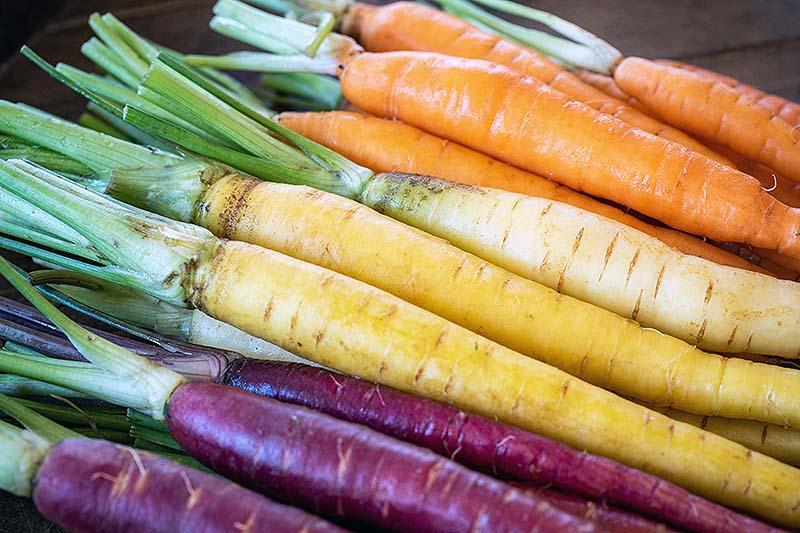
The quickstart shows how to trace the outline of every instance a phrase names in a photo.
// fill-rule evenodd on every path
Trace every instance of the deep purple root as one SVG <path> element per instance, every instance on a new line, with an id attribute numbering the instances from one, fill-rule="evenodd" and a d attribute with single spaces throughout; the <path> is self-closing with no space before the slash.
<path id="1" fill-rule="evenodd" d="M 356 424 L 352 424 L 305 408 L 286 404 L 233 388 L 209 383 L 195 382 L 181 386 L 173 395 L 168 406 L 168 422 L 171 433 L 188 453 L 212 469 L 262 493 L 322 514 L 395 531 L 436 532 L 594 531 L 593 523 L 557 508 L 543 499 L 485 475 L 468 469 L 422 448 L 408 444 Z"/>
<path id="2" fill-rule="evenodd" d="M 223 383 L 268 397 L 318 410 L 341 419 L 365 425 L 380 432 L 427 448 L 478 470 L 495 472 L 503 477 L 544 485 L 552 485 L 562 490 L 638 512 L 680 528 L 704 533 L 721 532 L 757 532 L 776 531 L 772 527 L 697 496 L 665 480 L 606 458 L 578 451 L 562 443 L 476 415 L 465 413 L 449 405 L 425 399 L 373 383 L 302 364 L 241 359 L 230 365 L 223 378 Z"/>
<path id="3" fill-rule="evenodd" d="M 338 527 L 298 509 L 274 502 L 223 478 L 192 469 L 155 455 L 104 441 L 80 438 L 63 441 L 50 450 L 36 476 L 33 499 L 40 512 L 51 521 L 72 532 L 159 532 L 226 533 L 239 531 L 285 533 L 342 531 Z"/>

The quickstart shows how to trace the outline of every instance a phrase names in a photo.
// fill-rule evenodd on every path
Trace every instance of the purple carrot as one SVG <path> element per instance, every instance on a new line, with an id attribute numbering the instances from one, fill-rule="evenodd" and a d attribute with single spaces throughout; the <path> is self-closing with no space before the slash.
<path id="1" fill-rule="evenodd" d="M 513 483 L 520 489 L 533 491 L 556 507 L 577 516 L 581 516 L 595 523 L 604 531 L 608 533 L 649 533 L 654 532 L 665 533 L 673 530 L 664 524 L 654 522 L 640 515 L 601 503 L 597 503 L 571 494 L 564 493 L 554 489 L 545 487 L 534 487 L 520 483 Z"/>
<path id="2" fill-rule="evenodd" d="M 626 508 L 655 518 L 677 527 L 700 532 L 750 532 L 775 531 L 770 526 L 706 500 L 662 479 L 602 457 L 578 451 L 562 443 L 436 402 L 333 372 L 300 364 L 249 360 L 232 362 L 223 378 L 223 383 L 272 398 L 305 406 L 348 421 L 359 423 L 386 434 L 427 448 L 476 469 L 489 470 L 508 478 L 554 486 L 569 492 Z"/>
<path id="3" fill-rule="evenodd" d="M 520 490 L 486 475 L 468 469 L 425 449 L 407 444 L 360 425 L 348 423 L 312 410 L 279 402 L 237 389 L 204 382 L 193 382 L 180 386 L 169 400 L 167 418 L 170 432 L 187 453 L 214 470 L 244 485 L 270 496 L 327 516 L 339 516 L 375 527 L 397 531 L 436 532 L 591 531 L 598 530 L 591 522 L 558 509 L 533 493 Z"/>
<path id="4" fill-rule="evenodd" d="M 69 439 L 57 444 L 47 453 L 34 482 L 33 499 L 38 509 L 46 518 L 71 531 L 136 532 L 158 532 L 171 533 L 182 531 L 195 533 L 230 532 L 336 532 L 342 529 L 301 510 L 277 503 L 220 477 L 195 470 L 154 455 L 103 441 L 90 439 Z"/>

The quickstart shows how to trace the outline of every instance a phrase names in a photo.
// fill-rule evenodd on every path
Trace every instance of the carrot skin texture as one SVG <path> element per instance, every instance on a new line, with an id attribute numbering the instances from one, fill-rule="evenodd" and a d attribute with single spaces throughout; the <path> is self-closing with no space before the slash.
<path id="1" fill-rule="evenodd" d="M 586 500 L 576 496 L 544 487 L 532 487 L 522 483 L 513 483 L 512 485 L 526 491 L 530 491 L 545 499 L 550 503 L 559 508 L 578 516 L 583 516 L 597 524 L 604 531 L 608 533 L 648 533 L 659 532 L 663 533 L 674 530 L 663 524 L 656 523 L 641 516 L 616 508 Z"/>
<path id="2" fill-rule="evenodd" d="M 249 526 L 249 531 L 266 531 L 278 533 L 303 532 L 341 532 L 340 528 L 298 509 L 271 501 L 228 480 L 189 468 L 155 455 L 95 439 L 69 439 L 56 445 L 48 452 L 35 480 L 33 498 L 37 508 L 45 517 L 70 531 L 79 532 L 155 532 L 174 533 L 180 530 L 195 533 L 229 532 Z"/>
<path id="3" fill-rule="evenodd" d="M 300 364 L 262 361 L 238 360 L 230 366 L 222 380 L 225 384 L 282 401 L 300 405 L 346 420 L 360 424 L 405 441 L 419 445 L 478 470 L 491 471 L 504 477 L 556 487 L 597 501 L 618 505 L 685 529 L 702 532 L 770 531 L 772 527 L 708 501 L 662 479 L 602 457 L 578 451 L 562 443 L 473 414 L 466 413 L 446 404 L 417 397 L 388 387 Z"/>
<path id="4" fill-rule="evenodd" d="M 421 174 L 464 184 L 495 188 L 560 201 L 625 224 L 657 238 L 684 253 L 710 260 L 718 264 L 765 273 L 768 271 L 736 255 L 722 250 L 697 238 L 678 231 L 651 225 L 613 206 L 600 202 L 543 177 L 524 171 L 461 145 L 430 134 L 401 122 L 355 113 L 334 110 L 333 112 L 304 113 L 286 112 L 277 116 L 281 124 L 344 155 L 350 159 L 379 173 L 398 172 Z"/>
<path id="5" fill-rule="evenodd" d="M 507 66 L 525 75 L 531 76 L 573 99 L 637 128 L 673 141 L 725 164 L 727 160 L 685 133 L 636 110 L 625 103 L 582 81 L 575 75 L 533 49 L 479 29 L 451 14 L 413 2 L 394 2 L 383 7 L 357 3 L 352 5 L 342 22 L 342 31 L 355 37 L 367 50 L 375 52 L 398 51 L 418 51 L 435 52 L 458 57 L 481 59 Z"/>
<path id="6" fill-rule="evenodd" d="M 800 484 L 800 471 L 695 427 L 671 420 L 529 357 L 519 354 L 366 284 L 270 250 L 240 242 L 220 241 L 191 274 L 191 304 L 212 316 L 330 368 L 460 407 L 561 441 L 581 449 L 612 458 L 670 480 L 691 491 L 738 509 L 745 509 L 784 525 L 800 526 L 800 501 L 794 489 Z"/>
<path id="7" fill-rule="evenodd" d="M 800 258 L 800 210 L 787 207 L 762 190 L 758 180 L 679 145 L 645 133 L 569 99 L 532 78 L 496 64 L 426 53 L 395 52 L 379 54 L 363 53 L 348 61 L 340 77 L 344 96 L 369 113 L 400 120 L 485 153 L 578 190 L 623 204 L 678 229 L 722 241 L 743 242 L 760 247 L 778 250 Z"/>
<path id="8" fill-rule="evenodd" d="M 761 105 L 793 127 L 800 125 L 800 104 L 772 94 L 767 93 L 757 88 L 744 83 L 732 77 L 694 65 L 672 60 L 662 60 L 655 60 L 661 64 L 684 69 L 701 76 L 721 83 L 744 95 L 754 99 Z"/>
<path id="9" fill-rule="evenodd" d="M 632 107 L 645 114 L 649 113 L 646 107 L 635 98 L 629 95 L 621 89 L 614 79 L 610 76 L 583 69 L 578 69 L 572 72 L 584 82 L 604 92 L 615 99 L 623 101 Z M 719 155 L 726 157 L 723 153 Z M 709 147 L 715 151 L 715 148 Z"/>
<path id="10" fill-rule="evenodd" d="M 636 57 L 627 57 L 616 68 L 614 74 L 615 79 L 622 89 L 636 97 L 653 112 L 665 121 L 710 141 L 725 145 L 746 156 L 762 163 L 795 181 L 800 181 L 800 137 L 787 122 L 775 115 L 752 98 L 724 84 L 688 71 Z"/>
<path id="11" fill-rule="evenodd" d="M 310 509 L 321 514 L 337 516 L 396 531 L 529 531 L 537 527 L 544 531 L 574 530 L 593 531 L 591 523 L 560 511 L 543 500 L 479 473 L 471 471 L 424 449 L 406 444 L 356 424 L 351 424 L 305 408 L 286 404 L 237 389 L 216 384 L 195 382 L 182 386 L 173 394 L 168 407 L 168 422 L 171 433 L 187 452 L 214 470 L 260 492 Z"/>

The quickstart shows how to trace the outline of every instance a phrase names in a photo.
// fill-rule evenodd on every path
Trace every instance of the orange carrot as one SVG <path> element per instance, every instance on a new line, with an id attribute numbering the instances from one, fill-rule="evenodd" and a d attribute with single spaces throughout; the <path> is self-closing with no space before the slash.
<path id="1" fill-rule="evenodd" d="M 616 99 L 624 102 L 628 105 L 645 114 L 649 113 L 645 106 L 635 98 L 629 95 L 623 91 L 612 77 L 584 69 L 577 69 L 572 72 L 585 83 L 590 85 Z"/>
<path id="2" fill-rule="evenodd" d="M 342 22 L 342 31 L 356 38 L 367 50 L 375 52 L 398 51 L 431 51 L 459 57 L 482 59 L 504 65 L 535 78 L 599 111 L 613 116 L 631 125 L 686 146 L 711 158 L 727 163 L 725 159 L 685 133 L 640 112 L 625 103 L 581 81 L 578 77 L 532 49 L 477 28 L 453 15 L 418 3 L 401 1 L 382 6 L 375 6 L 358 3 L 351 5 Z"/>
<path id="3" fill-rule="evenodd" d="M 779 96 L 767 93 L 757 88 L 744 83 L 734 78 L 693 65 L 671 60 L 657 60 L 658 63 L 684 69 L 702 76 L 719 82 L 745 95 L 754 99 L 761 105 L 769 110 L 776 116 L 787 122 L 791 127 L 800 126 L 800 104 L 788 100 Z"/>
<path id="4" fill-rule="evenodd" d="M 342 63 L 341 81 L 344 97 L 371 114 L 399 119 L 532 172 L 539 173 L 571 188 L 620 203 L 681 230 L 722 241 L 740 242 L 800 257 L 800 210 L 783 205 L 763 190 L 758 180 L 679 145 L 645 133 L 572 100 L 535 79 L 494 63 L 426 53 L 399 52 L 378 54 L 364 53 L 351 56 Z"/>
<path id="5" fill-rule="evenodd" d="M 329 112 L 283 113 L 277 117 L 281 124 L 342 154 L 352 161 L 378 172 L 401 172 L 428 175 L 470 185 L 485 186 L 560 201 L 620 222 L 657 238 L 686 254 L 697 256 L 724 265 L 762 272 L 767 271 L 739 256 L 722 250 L 697 238 L 678 231 L 651 225 L 614 207 L 598 201 L 537 175 L 511 166 L 461 145 L 435 136 L 403 123 L 344 111 Z M 780 272 L 789 279 L 794 279 L 796 275 Z"/>
<path id="6" fill-rule="evenodd" d="M 775 170 L 790 179 L 800 182 L 800 133 L 783 119 L 778 118 L 754 99 L 722 83 L 686 70 L 636 57 L 627 57 L 614 70 L 614 78 L 623 90 L 637 98 L 661 119 L 708 141 L 724 145 Z"/>

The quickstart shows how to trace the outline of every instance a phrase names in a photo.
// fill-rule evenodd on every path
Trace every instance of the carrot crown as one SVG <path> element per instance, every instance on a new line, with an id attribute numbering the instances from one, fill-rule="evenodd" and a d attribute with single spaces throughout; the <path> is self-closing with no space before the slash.
<path id="1" fill-rule="evenodd" d="M 53 443 L 31 431 L 21 429 L 6 422 L 0 421 L 0 473 L 0 488 L 15 495 L 30 497 L 32 489 L 32 482 L 39 465 Z"/>
<path id="2" fill-rule="evenodd" d="M 6 260 L 0 256 L 0 274 L 43 314 L 59 328 L 88 362 L 49 359 L 38 355 L 6 351 L 0 359 L 0 371 L 11 373 L 80 391 L 91 396 L 136 409 L 161 419 L 167 402 L 173 391 L 184 382 L 185 378 L 103 338 L 91 333 L 62 313 L 30 284 L 20 272 Z"/>

